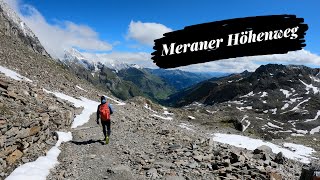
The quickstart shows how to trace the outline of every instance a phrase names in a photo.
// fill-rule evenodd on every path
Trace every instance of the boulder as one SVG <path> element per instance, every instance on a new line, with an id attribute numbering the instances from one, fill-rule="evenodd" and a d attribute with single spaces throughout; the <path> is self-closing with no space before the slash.
<path id="1" fill-rule="evenodd" d="M 264 153 L 271 154 L 272 152 L 272 150 L 269 146 L 263 145 L 255 149 L 253 153 L 255 154 L 259 154 Z"/>

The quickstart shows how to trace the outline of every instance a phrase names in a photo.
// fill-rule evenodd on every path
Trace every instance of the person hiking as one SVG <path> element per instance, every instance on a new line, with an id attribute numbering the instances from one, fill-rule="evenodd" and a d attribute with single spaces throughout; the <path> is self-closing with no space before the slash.
<path id="1" fill-rule="evenodd" d="M 111 122 L 110 115 L 113 114 L 113 110 L 112 107 L 108 101 L 107 103 L 107 100 L 105 96 L 102 96 L 101 99 L 101 103 L 102 104 L 98 105 L 97 114 L 97 123 L 99 126 L 99 117 L 101 120 L 101 124 L 103 129 L 104 139 L 107 145 L 109 143 L 109 139 L 111 132 Z"/>

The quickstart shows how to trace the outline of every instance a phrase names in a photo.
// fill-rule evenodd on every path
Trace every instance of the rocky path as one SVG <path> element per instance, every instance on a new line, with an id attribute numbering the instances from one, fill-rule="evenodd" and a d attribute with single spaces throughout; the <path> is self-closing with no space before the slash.
<path id="1" fill-rule="evenodd" d="M 153 117 L 149 110 L 131 102 L 124 106 L 115 106 L 115 112 L 112 118 L 112 133 L 109 145 L 105 145 L 100 141 L 103 137 L 101 127 L 96 124 L 94 115 L 92 115 L 90 121 L 81 127 L 72 130 L 73 137 L 73 141 L 65 143 L 60 147 L 62 151 L 59 157 L 60 164 L 53 169 L 47 179 L 141 179 L 265 179 L 270 176 L 275 177 L 280 177 L 292 179 L 299 179 L 301 164 L 290 161 L 281 157 L 276 157 L 268 147 L 264 147 L 254 152 L 225 145 L 214 143 L 212 139 L 208 138 L 208 134 L 199 127 L 194 131 L 185 129 L 178 126 L 180 122 L 173 118 L 173 120 L 167 120 L 157 117 Z M 281 169 L 280 173 L 277 169 Z"/>

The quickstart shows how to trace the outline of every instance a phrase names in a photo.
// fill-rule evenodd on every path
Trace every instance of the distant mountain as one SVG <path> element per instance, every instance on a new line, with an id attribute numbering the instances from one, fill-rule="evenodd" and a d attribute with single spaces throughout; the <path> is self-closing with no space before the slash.
<path id="1" fill-rule="evenodd" d="M 202 102 L 206 104 L 212 104 L 216 102 L 222 102 L 228 100 L 233 97 L 244 92 L 246 92 L 247 84 L 240 85 L 231 83 L 241 81 L 245 78 L 249 76 L 251 73 L 247 71 L 243 71 L 245 72 L 237 74 L 233 74 L 223 77 L 215 77 L 204 81 L 194 85 L 179 92 L 175 94 L 171 95 L 167 103 L 176 106 L 182 106 L 190 104 L 194 102 Z M 212 97 L 214 97 L 211 102 Z"/>
<path id="2" fill-rule="evenodd" d="M 130 65 L 122 62 L 116 61 L 110 61 L 106 62 L 99 59 L 90 59 L 86 57 L 80 52 L 75 49 L 71 49 L 65 52 L 64 60 L 61 60 L 68 68 L 80 77 L 84 78 L 90 82 L 101 88 L 107 88 L 117 97 L 125 100 L 137 96 L 142 96 L 147 97 L 156 101 L 164 100 L 170 95 L 176 92 L 175 88 L 171 86 L 158 76 L 152 74 L 148 71 L 134 64 Z"/>
<path id="3" fill-rule="evenodd" d="M 310 68 L 305 66 L 269 64 L 260 66 L 255 72 L 244 72 L 240 74 L 233 74 L 227 77 L 215 78 L 202 82 L 175 94 L 171 96 L 167 102 L 179 107 L 191 108 L 195 106 L 198 111 L 204 111 L 217 118 L 224 117 L 226 123 L 234 123 L 235 127 L 242 131 L 247 131 L 256 135 L 259 134 L 267 139 L 283 138 L 296 136 L 301 137 L 314 134 L 319 131 L 320 101 L 320 68 Z M 209 124 L 213 122 L 205 122 Z"/>
<path id="4" fill-rule="evenodd" d="M 155 75 L 160 77 L 170 85 L 174 87 L 178 90 L 182 90 L 183 89 L 191 86 L 205 80 L 209 79 L 213 77 L 217 77 L 225 75 L 225 73 L 200 73 L 188 72 L 180 70 L 174 70 L 156 69 L 146 69 L 146 70 Z"/>

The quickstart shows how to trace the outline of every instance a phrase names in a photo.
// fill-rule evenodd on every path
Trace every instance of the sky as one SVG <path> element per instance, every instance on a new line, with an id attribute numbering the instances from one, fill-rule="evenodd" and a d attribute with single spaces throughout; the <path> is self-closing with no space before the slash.
<path id="1" fill-rule="evenodd" d="M 17 13 L 33 31 L 50 54 L 56 58 L 62 58 L 65 49 L 76 48 L 90 58 L 99 57 L 106 61 L 117 60 L 146 67 L 157 68 L 150 58 L 153 51 L 153 40 L 162 37 L 163 33 L 181 29 L 187 26 L 209 22 L 242 17 L 281 14 L 293 14 L 304 19 L 309 28 L 306 35 L 306 46 L 303 50 L 281 55 L 261 56 L 245 57 L 218 61 L 187 66 L 178 69 L 201 72 L 240 72 L 244 70 L 253 71 L 262 64 L 272 63 L 293 64 L 301 64 L 313 67 L 320 67 L 319 47 L 320 41 L 320 23 L 319 19 L 320 11 L 316 8 L 320 7 L 320 0 L 308 0 L 304 1 L 298 0 L 270 0 L 266 1 L 248 0 L 239 1 L 235 0 L 214 1 L 210 0 L 196 0 L 175 1 L 169 0 L 156 1 L 142 0 L 138 1 L 122 0 L 111 0 L 107 1 L 93 0 L 14 0 L 5 0 Z"/>

